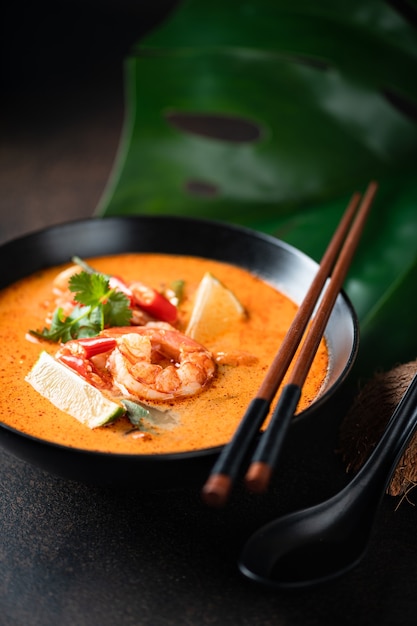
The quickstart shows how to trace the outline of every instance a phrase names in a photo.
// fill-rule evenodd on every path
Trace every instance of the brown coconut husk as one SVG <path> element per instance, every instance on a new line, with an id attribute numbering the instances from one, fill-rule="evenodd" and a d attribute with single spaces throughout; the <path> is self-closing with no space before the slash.
<path id="1" fill-rule="evenodd" d="M 342 422 L 340 430 L 340 452 L 345 463 L 347 472 L 357 472 L 369 456 L 379 440 L 388 421 L 417 371 L 417 360 L 409 363 L 400 365 L 385 373 L 378 373 L 360 390 L 347 414 Z M 389 495 L 396 496 L 408 494 L 411 488 L 417 485 L 417 430 L 410 441 L 397 466 L 387 491 Z"/>

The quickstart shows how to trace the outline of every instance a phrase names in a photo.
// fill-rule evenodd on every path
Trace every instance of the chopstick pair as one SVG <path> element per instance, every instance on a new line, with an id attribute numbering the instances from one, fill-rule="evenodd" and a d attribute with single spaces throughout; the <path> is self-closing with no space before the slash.
<path id="1" fill-rule="evenodd" d="M 323 256 L 318 270 L 267 373 L 256 395 L 250 403 L 232 439 L 222 450 L 202 490 L 203 500 L 210 506 L 223 506 L 226 502 L 256 437 L 270 410 L 271 404 L 300 344 L 315 309 L 317 308 L 288 380 L 282 391 L 267 428 L 261 438 L 245 477 L 246 484 L 251 491 L 261 493 L 267 489 L 292 417 L 296 410 L 303 386 L 325 330 L 326 325 L 347 273 L 378 187 L 377 182 L 371 181 L 366 190 L 359 208 L 361 196 L 358 192 L 353 195 L 341 220 Z"/>

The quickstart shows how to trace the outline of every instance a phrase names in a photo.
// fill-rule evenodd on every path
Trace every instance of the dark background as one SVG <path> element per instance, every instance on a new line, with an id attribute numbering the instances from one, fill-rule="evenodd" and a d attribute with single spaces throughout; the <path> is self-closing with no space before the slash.
<path id="1" fill-rule="evenodd" d="M 0 80 L 0 240 L 4 241 L 21 234 L 23 225 L 28 217 L 31 229 L 58 222 L 92 215 L 102 194 L 116 155 L 124 116 L 123 61 L 134 44 L 169 15 L 177 4 L 171 0 L 57 1 L 27 2 L 7 2 L 0 14 L 1 75 Z"/>

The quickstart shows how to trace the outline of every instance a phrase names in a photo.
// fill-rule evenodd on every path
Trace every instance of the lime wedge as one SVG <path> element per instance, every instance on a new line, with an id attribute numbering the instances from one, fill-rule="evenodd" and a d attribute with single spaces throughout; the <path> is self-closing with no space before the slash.
<path id="1" fill-rule="evenodd" d="M 229 289 L 225 285 L 209 272 L 205 272 L 196 292 L 193 307 L 188 325 L 185 333 L 197 341 L 202 343 L 226 332 L 237 322 L 245 318 L 246 313 L 244 308 L 234 293 Z"/>
<path id="2" fill-rule="evenodd" d="M 43 350 L 34 366 L 25 379 L 34 389 L 59 409 L 75 418 L 80 422 L 92 429 L 107 424 L 123 414 L 125 410 L 122 406 L 106 397 L 102 392 L 87 382 L 75 372 Z"/>

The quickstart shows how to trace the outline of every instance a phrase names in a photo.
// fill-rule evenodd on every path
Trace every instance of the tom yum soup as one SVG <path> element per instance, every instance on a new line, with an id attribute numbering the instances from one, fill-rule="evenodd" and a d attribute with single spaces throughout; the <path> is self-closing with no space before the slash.
<path id="1" fill-rule="evenodd" d="M 84 449 L 120 453 L 145 454 L 187 451 L 221 445 L 230 439 L 249 402 L 256 393 L 297 310 L 296 304 L 263 280 L 241 268 L 212 260 L 183 256 L 138 253 L 103 257 L 84 260 L 75 258 L 71 264 L 52 268 L 36 273 L 0 291 L 0 336 L 2 351 L 0 407 L 3 422 L 25 433 L 53 442 Z M 320 392 L 327 375 L 328 351 L 323 339 L 307 380 L 298 409 L 306 408 Z"/>

